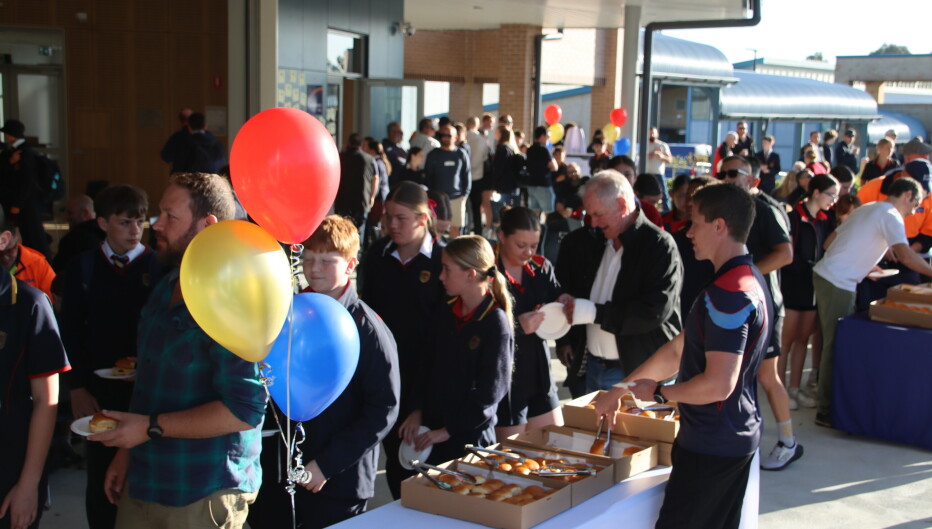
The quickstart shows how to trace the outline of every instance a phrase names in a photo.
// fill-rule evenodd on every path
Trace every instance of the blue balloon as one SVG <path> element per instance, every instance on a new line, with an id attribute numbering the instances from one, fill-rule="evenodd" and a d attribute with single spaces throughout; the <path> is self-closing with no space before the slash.
<path id="1" fill-rule="evenodd" d="M 620 138 L 615 141 L 614 146 L 614 155 L 625 155 L 629 153 L 631 146 L 630 140 L 627 138 Z"/>
<path id="2" fill-rule="evenodd" d="M 352 317 L 343 305 L 331 297 L 316 293 L 305 293 L 294 296 L 294 317 L 292 325 L 290 383 L 290 391 L 286 390 L 288 373 L 288 344 L 289 322 L 287 321 L 264 361 L 271 369 L 263 374 L 273 377 L 269 390 L 272 398 L 282 411 L 286 412 L 290 398 L 290 419 L 297 421 L 307 421 L 317 416 L 333 403 L 348 385 L 356 369 L 359 357 L 360 341 L 358 330 Z"/>

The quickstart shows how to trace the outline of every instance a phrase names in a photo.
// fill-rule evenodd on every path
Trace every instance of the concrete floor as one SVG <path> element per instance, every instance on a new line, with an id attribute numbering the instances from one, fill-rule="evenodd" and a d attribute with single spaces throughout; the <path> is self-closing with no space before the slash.
<path id="1" fill-rule="evenodd" d="M 781 472 L 762 472 L 760 498 L 760 525 L 762 529 L 832 528 L 855 529 L 909 529 L 932 528 L 932 451 L 857 437 L 813 425 L 815 410 L 801 409 L 792 413 L 798 440 L 805 448 L 805 456 Z M 44 516 L 42 527 L 60 529 L 86 529 L 83 503 L 84 471 L 64 469 L 52 475 L 52 508 Z M 775 445 L 774 419 L 762 394 L 766 432 L 761 446 L 762 457 Z M 371 509 L 392 501 L 381 473 L 376 484 L 376 497 L 369 503 Z M 566 377 L 562 365 L 553 361 L 554 378 L 561 381 Z M 564 391 L 560 396 L 568 398 Z"/>

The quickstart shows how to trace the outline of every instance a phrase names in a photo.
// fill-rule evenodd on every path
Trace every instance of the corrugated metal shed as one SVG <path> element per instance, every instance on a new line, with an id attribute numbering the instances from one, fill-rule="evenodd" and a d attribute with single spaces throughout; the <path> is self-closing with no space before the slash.
<path id="1" fill-rule="evenodd" d="M 828 83 L 802 78 L 771 75 L 735 70 L 734 75 L 739 79 L 738 83 L 723 88 L 721 92 L 721 116 L 726 119 L 766 119 L 804 121 L 816 121 L 840 119 L 850 122 L 870 121 L 879 118 L 877 105 L 873 98 L 864 91 L 838 84 Z"/>
<path id="2" fill-rule="evenodd" d="M 734 83 L 738 80 L 734 74 L 734 69 L 723 53 L 716 48 L 707 45 L 659 34 L 654 37 L 654 43 L 651 72 L 655 79 L 688 81 L 692 83 L 711 84 L 729 84 Z"/>
<path id="3" fill-rule="evenodd" d="M 914 117 L 881 109 L 878 113 L 882 114 L 880 119 L 868 125 L 868 134 L 870 143 L 875 143 L 885 136 L 886 131 L 892 129 L 897 133 L 897 144 L 902 144 L 907 142 L 914 137 L 921 136 L 928 140 L 926 133 L 926 129 L 920 121 Z"/>

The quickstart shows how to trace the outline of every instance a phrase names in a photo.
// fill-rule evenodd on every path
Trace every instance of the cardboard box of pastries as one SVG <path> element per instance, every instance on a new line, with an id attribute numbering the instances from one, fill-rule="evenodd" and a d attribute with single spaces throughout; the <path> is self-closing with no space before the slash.
<path id="1" fill-rule="evenodd" d="M 593 455 L 590 451 L 596 439 L 595 432 L 569 427 L 547 426 L 547 427 L 513 435 L 508 438 L 511 444 L 526 447 L 530 449 L 541 448 L 568 455 L 587 456 Z M 616 434 L 613 430 L 611 441 L 611 454 L 610 459 L 614 461 L 614 481 L 620 482 L 630 477 L 650 469 L 658 464 L 658 452 L 655 448 L 655 443 L 636 438 Z"/>
<path id="2" fill-rule="evenodd" d="M 872 302 L 869 309 L 869 315 L 871 320 L 895 324 L 913 326 L 932 329 L 932 304 L 927 304 L 911 302 L 897 301 L 892 300 L 888 297 Z"/>
<path id="3" fill-rule="evenodd" d="M 639 438 L 645 441 L 657 443 L 659 465 L 672 465 L 671 457 L 672 445 L 678 432 L 680 424 L 678 420 L 668 420 L 669 413 L 662 413 L 654 417 L 637 414 L 627 413 L 626 410 L 634 405 L 633 396 L 629 395 L 622 399 L 623 408 L 615 414 L 612 430 L 613 434 L 619 434 Z M 594 402 L 604 391 L 597 391 L 567 402 L 562 408 L 565 426 L 594 432 L 598 423 L 598 418 L 594 410 Z M 677 407 L 676 402 L 669 402 L 665 406 Z M 655 402 L 649 405 L 656 406 Z"/>
<path id="4" fill-rule="evenodd" d="M 467 464 L 461 461 L 452 461 L 437 466 L 470 474 L 483 483 L 469 485 L 461 482 L 452 490 L 442 490 L 420 474 L 403 481 L 401 487 L 401 504 L 406 507 L 502 529 L 528 529 L 572 507 L 572 493 L 568 483 L 537 479 L 532 476 L 521 476 Z M 431 470 L 429 474 L 437 480 L 442 476 L 439 472 Z"/>
<path id="5" fill-rule="evenodd" d="M 612 487 L 615 483 L 614 460 L 600 456 L 575 454 L 557 449 L 533 447 L 507 440 L 488 447 L 492 449 L 517 453 L 534 462 L 532 466 L 545 469 L 561 470 L 567 467 L 572 467 L 596 470 L 594 475 L 588 476 L 536 477 L 546 484 L 569 484 L 573 507 Z M 486 458 L 500 462 L 498 470 L 514 475 L 527 475 L 518 463 L 509 461 L 501 456 L 490 455 Z M 465 463 L 487 468 L 487 465 L 483 459 L 473 454 L 469 454 L 460 460 Z"/>
<path id="6" fill-rule="evenodd" d="M 932 283 L 925 283 L 916 285 L 904 284 L 896 285 L 888 288 L 886 297 L 887 301 L 923 304 L 932 305 Z"/>

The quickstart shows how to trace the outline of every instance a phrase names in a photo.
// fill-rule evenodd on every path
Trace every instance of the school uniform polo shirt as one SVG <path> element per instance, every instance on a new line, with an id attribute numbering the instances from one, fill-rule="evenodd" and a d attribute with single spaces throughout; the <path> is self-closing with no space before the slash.
<path id="1" fill-rule="evenodd" d="M 17 480 L 21 471 L 28 441 L 28 430 L 32 412 L 31 380 L 65 372 L 71 369 L 59 335 L 58 327 L 48 297 L 38 290 L 14 278 L 8 273 L 0 271 L 0 449 L 4 463 L 0 467 L 0 495 L 4 495 Z"/>
<path id="2" fill-rule="evenodd" d="M 730 259 L 722 265 L 709 285 L 697 297 L 684 324 L 685 339 L 677 383 L 686 382 L 706 370 L 706 351 L 717 351 L 741 356 L 740 371 L 736 386 L 726 400 L 702 405 L 680 403 L 681 428 L 676 442 L 687 450 L 702 454 L 732 457 L 746 456 L 754 452 L 759 445 L 761 434 L 761 422 L 757 393 L 757 373 L 770 339 L 773 316 L 772 302 L 763 277 L 754 265 L 750 253 Z"/>

